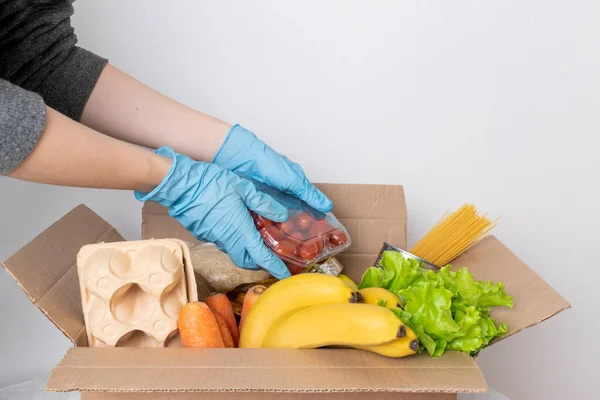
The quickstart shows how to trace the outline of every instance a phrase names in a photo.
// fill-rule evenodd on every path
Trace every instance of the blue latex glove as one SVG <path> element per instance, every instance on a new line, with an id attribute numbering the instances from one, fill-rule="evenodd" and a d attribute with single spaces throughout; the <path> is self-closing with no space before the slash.
<path id="1" fill-rule="evenodd" d="M 237 173 L 245 174 L 254 179 L 292 195 L 304 201 L 309 205 L 322 212 L 329 212 L 332 208 L 332 202 L 307 179 L 303 170 L 300 166 L 275 151 L 259 139 L 253 133 L 238 125 L 234 125 L 230 130 L 223 144 L 214 158 L 213 163 Z"/>
<path id="2" fill-rule="evenodd" d="M 291 274 L 285 265 L 264 243 L 256 228 L 248 210 L 251 210 L 273 221 L 282 222 L 288 219 L 288 212 L 284 207 L 265 194 L 257 191 L 252 183 L 223 168 L 211 163 L 197 162 L 184 155 L 178 154 L 168 147 L 162 147 L 155 152 L 159 155 L 172 158 L 173 162 L 169 172 L 162 182 L 150 193 L 135 192 L 136 198 L 141 201 L 153 201 L 168 207 L 169 215 L 174 217 L 199 240 L 213 243 L 221 250 L 227 253 L 237 266 L 246 269 L 257 269 L 261 267 L 270 272 L 275 278 L 283 279 Z"/>

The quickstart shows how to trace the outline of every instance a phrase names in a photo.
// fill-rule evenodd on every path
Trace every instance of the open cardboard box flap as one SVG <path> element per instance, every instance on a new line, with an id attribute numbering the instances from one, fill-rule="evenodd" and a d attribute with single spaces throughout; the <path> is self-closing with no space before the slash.
<path id="1" fill-rule="evenodd" d="M 70 349 L 61 363 L 53 370 L 47 389 L 57 391 L 79 390 L 85 392 L 193 391 L 216 392 L 226 391 L 315 392 L 415 392 L 449 393 L 486 391 L 485 381 L 474 360 L 465 354 L 449 352 L 434 360 L 426 354 L 395 360 L 355 350 L 260 350 L 228 349 L 197 350 L 176 348 L 158 349 L 87 349 L 76 268 L 76 255 L 84 244 L 124 240 L 113 227 L 82 204 L 74 209 L 3 263 L 34 304 L 78 347 Z M 353 241 L 351 248 L 338 257 L 345 267 L 344 273 L 357 280 L 374 260 L 384 242 L 406 249 L 406 206 L 402 186 L 320 184 L 320 188 L 335 202 L 334 213 L 347 228 Z M 496 308 L 492 315 L 509 326 L 509 335 L 541 322 L 570 306 L 563 298 L 494 237 L 490 236 L 469 250 L 452 263 L 456 267 L 467 266 L 478 280 L 504 281 L 515 302 L 514 310 Z M 175 238 L 192 241 L 191 235 L 159 205 L 147 202 L 143 208 L 142 239 Z"/>
<path id="2" fill-rule="evenodd" d="M 24 291 L 32 302 L 77 346 L 87 346 L 87 341 L 77 271 L 77 254 L 83 245 L 105 242 L 113 242 L 125 240 L 113 227 L 84 205 L 79 205 L 44 231 L 3 263 L 4 267 Z"/>

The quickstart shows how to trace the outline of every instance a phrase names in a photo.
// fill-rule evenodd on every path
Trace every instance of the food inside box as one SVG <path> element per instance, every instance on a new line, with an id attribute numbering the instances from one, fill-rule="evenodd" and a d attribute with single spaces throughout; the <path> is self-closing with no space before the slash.
<path id="1" fill-rule="evenodd" d="M 453 273 L 448 263 L 484 237 L 496 223 L 480 215 L 473 205 L 465 205 L 456 212 L 447 214 L 410 252 L 385 244 L 373 265 L 366 269 L 360 281 L 356 282 L 341 273 L 344 267 L 332 255 L 339 254 L 350 241 L 347 231 L 332 214 L 322 215 L 295 200 L 275 194 L 287 206 L 294 207 L 287 222 L 277 224 L 253 213 L 257 228 L 265 240 L 283 260 L 303 268 L 300 272 L 279 282 L 264 271 L 248 271 L 237 268 L 227 255 L 211 244 L 186 242 L 170 239 L 95 244 L 82 247 L 78 257 L 78 267 L 88 342 L 91 347 L 113 346 L 162 347 L 182 345 L 193 348 L 302 348 L 345 347 L 363 350 L 389 357 L 403 357 L 425 351 L 435 358 L 452 349 L 474 355 L 507 332 L 507 326 L 490 317 L 491 307 L 513 307 L 513 298 L 506 293 L 502 282 L 497 283 L 476 281 L 465 267 Z M 211 287 L 213 293 L 202 293 L 199 302 L 194 272 Z M 296 241 L 294 253 L 277 251 L 282 241 Z M 309 243 L 319 243 L 309 257 L 303 257 L 302 249 Z"/>
<path id="2" fill-rule="evenodd" d="M 75 344 L 49 377 L 48 391 L 81 391 L 86 399 L 132 398 L 143 392 L 152 392 L 151 398 L 168 399 L 176 392 L 192 399 L 197 391 L 226 396 L 232 391 L 244 399 L 257 395 L 282 399 L 289 394 L 335 393 L 340 396 L 351 391 L 372 398 L 455 398 L 456 393 L 485 391 L 485 380 L 472 357 L 485 347 L 547 319 L 571 306 L 496 238 L 485 232 L 495 223 L 478 215 L 470 205 L 446 216 L 413 249 L 406 246 L 406 211 L 402 186 L 320 184 L 320 188 L 333 200 L 335 217 L 353 241 L 349 248 L 303 268 L 300 272 L 279 282 L 264 271 L 244 271 L 234 266 L 228 256 L 209 244 L 199 243 L 163 207 L 153 203 L 144 204 L 142 215 L 142 241 L 128 242 L 108 223 L 84 205 L 78 206 L 2 263 L 38 308 Z M 111 341 L 106 332 L 94 335 L 94 324 L 110 320 L 118 323 Z M 96 283 L 80 285 L 79 269 L 91 268 L 81 276 L 97 277 Z M 464 230 L 455 222 L 469 218 L 478 229 Z M 451 256 L 452 269 L 439 264 Z M 175 322 L 177 328 L 166 335 L 166 340 L 156 339 L 172 328 Z M 441 247 L 439 238 L 454 238 Z M 88 340 L 88 333 L 101 338 Z M 101 256 L 87 257 L 99 250 Z M 185 301 L 180 299 L 185 285 Z M 258 357 L 254 347 L 262 347 Z"/>

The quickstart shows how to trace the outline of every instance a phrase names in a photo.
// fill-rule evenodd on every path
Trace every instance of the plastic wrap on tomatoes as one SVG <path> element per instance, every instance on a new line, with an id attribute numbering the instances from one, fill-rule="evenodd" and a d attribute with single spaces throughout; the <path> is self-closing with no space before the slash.
<path id="1" fill-rule="evenodd" d="M 269 195 L 289 210 L 289 217 L 287 221 L 278 223 L 273 222 L 261 216 L 251 212 L 255 225 L 264 241 L 286 264 L 293 274 L 309 265 L 323 261 L 347 249 L 351 243 L 350 237 L 346 229 L 335 217 L 332 213 L 325 213 L 317 211 L 302 201 L 264 184 L 251 180 L 259 190 Z"/>

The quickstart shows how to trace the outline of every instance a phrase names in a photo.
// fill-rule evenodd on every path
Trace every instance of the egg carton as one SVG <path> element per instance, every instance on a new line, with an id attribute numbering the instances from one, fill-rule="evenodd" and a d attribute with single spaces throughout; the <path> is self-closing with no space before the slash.
<path id="1" fill-rule="evenodd" d="M 77 269 L 79 278 L 84 319 L 89 347 L 180 347 L 181 343 L 177 326 L 178 311 L 188 302 L 198 300 L 197 289 L 189 251 L 185 243 L 176 239 L 159 239 L 86 245 L 80 249 L 77 259 Z"/>

